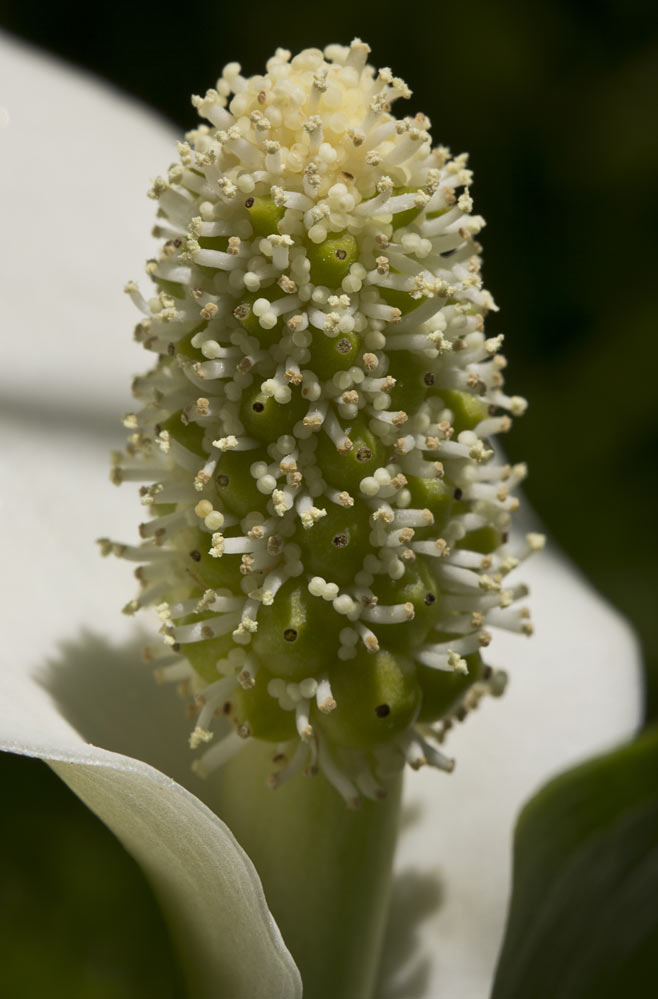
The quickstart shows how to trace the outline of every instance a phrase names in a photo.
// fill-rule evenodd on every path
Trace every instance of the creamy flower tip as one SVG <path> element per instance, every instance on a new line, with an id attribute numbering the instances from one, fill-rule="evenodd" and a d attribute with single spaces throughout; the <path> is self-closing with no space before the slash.
<path id="1" fill-rule="evenodd" d="M 411 94 L 402 80 L 366 64 L 368 47 L 357 40 L 350 45 L 291 54 L 279 49 L 262 76 L 244 78 L 237 63 L 227 66 L 215 89 L 192 101 L 207 121 L 179 144 L 179 160 L 149 191 L 158 204 L 159 256 L 146 264 L 156 292 L 146 301 L 132 282 L 126 289 L 143 314 L 134 336 L 158 356 L 154 369 L 133 384 L 141 408 L 124 419 L 130 435 L 125 453 L 113 456 L 112 480 L 142 482 L 141 499 L 150 512 L 137 547 L 102 540 L 103 549 L 139 563 L 140 594 L 124 610 L 152 606 L 161 618 L 164 648 L 149 651 L 159 681 L 179 682 L 196 703 L 191 748 L 210 742 L 218 714 L 233 726 L 194 763 L 198 773 L 209 773 L 253 738 L 273 743 L 272 788 L 298 773 L 323 773 L 349 804 L 383 795 L 381 779 L 406 762 L 451 771 L 453 764 L 439 748 L 447 729 L 488 693 L 501 694 L 505 677 L 482 660 L 496 628 L 530 634 L 527 610 L 516 606 L 527 590 L 506 577 L 543 539 L 532 534 L 518 550 L 507 542 L 510 516 L 519 503 L 512 493 L 526 469 L 498 462 L 492 441 L 526 405 L 503 391 L 502 336 L 484 337 L 484 316 L 496 306 L 481 284 L 477 237 L 484 220 L 473 214 L 466 158 L 432 146 L 426 116 L 395 118 L 392 103 Z"/>

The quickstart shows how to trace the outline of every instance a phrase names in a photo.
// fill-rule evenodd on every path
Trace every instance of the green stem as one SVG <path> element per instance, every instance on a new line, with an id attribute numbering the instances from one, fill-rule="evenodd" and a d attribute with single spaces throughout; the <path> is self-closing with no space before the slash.
<path id="1" fill-rule="evenodd" d="M 313 778 L 297 777 L 273 792 L 265 786 L 265 777 L 271 770 L 272 747 L 254 742 L 221 770 L 221 814 L 255 864 L 262 880 L 267 901 L 302 975 L 305 999 L 371 999 L 388 909 L 393 854 L 398 830 L 401 777 L 387 783 L 388 798 L 382 802 L 365 801 L 359 809 L 352 811 L 322 775 Z"/>

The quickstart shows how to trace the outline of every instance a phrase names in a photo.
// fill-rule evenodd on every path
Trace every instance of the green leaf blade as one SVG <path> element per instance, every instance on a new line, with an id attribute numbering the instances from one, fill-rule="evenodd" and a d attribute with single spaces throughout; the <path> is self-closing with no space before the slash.
<path id="1" fill-rule="evenodd" d="M 552 781 L 529 802 L 520 817 L 516 832 L 513 894 L 506 933 L 491 999 L 555 999 L 603 999 L 652 994 L 650 982 L 655 982 L 658 947 L 658 752 L 658 729 L 652 729 L 624 749 L 584 765 Z"/>

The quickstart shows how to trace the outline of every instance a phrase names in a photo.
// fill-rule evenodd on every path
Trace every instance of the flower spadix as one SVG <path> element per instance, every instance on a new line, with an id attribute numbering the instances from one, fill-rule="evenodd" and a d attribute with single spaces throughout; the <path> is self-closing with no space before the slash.
<path id="1" fill-rule="evenodd" d="M 102 540 L 102 549 L 137 562 L 141 590 L 126 611 L 152 605 L 162 620 L 163 646 L 146 650 L 160 680 L 178 681 L 197 704 L 191 748 L 215 741 L 194 763 L 206 774 L 255 738 L 272 744 L 272 787 L 299 773 L 323 773 L 350 804 L 384 794 L 381 780 L 407 762 L 453 768 L 440 746 L 447 730 L 486 694 L 502 692 L 505 674 L 484 664 L 492 627 L 530 633 L 523 586 L 508 582 L 508 575 L 543 539 L 532 534 L 517 549 L 507 541 L 515 488 L 526 469 L 498 461 L 492 441 L 526 405 L 503 391 L 501 336 L 485 337 L 484 318 L 495 306 L 481 282 L 477 235 L 484 221 L 473 213 L 466 158 L 432 146 L 426 116 L 395 118 L 391 105 L 411 92 L 390 70 L 367 66 L 368 46 L 357 40 L 347 47 L 275 53 L 264 76 L 244 78 L 237 63 L 228 65 L 214 90 L 192 100 L 208 123 L 189 133 L 166 177 L 158 177 L 149 193 L 158 203 L 159 256 L 146 264 L 156 292 L 145 300 L 132 282 L 126 289 L 143 313 L 134 336 L 158 358 L 152 370 L 133 384 L 141 408 L 124 419 L 130 433 L 125 454 L 114 455 L 112 479 L 142 481 L 141 499 L 148 512 L 138 547 Z"/>

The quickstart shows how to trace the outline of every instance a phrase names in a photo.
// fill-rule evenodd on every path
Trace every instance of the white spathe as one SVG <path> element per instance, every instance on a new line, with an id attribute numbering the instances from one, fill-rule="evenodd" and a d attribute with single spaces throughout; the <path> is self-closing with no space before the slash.
<path id="1" fill-rule="evenodd" d="M 188 726 L 171 691 L 156 688 L 136 655 L 140 633 L 119 611 L 134 589 L 127 565 L 99 559 L 93 540 L 101 533 L 132 540 L 140 513 L 135 490 L 109 486 L 107 451 L 123 441 L 118 415 L 130 406 L 130 375 L 146 367 L 144 352 L 129 339 L 136 316 L 120 289 L 128 279 L 139 278 L 154 243 L 148 239 L 155 205 L 144 196 L 150 180 L 173 160 L 175 135 L 152 114 L 91 79 L 0 35 L 0 216 L 5 234 L 0 271 L 0 320 L 3 342 L 0 388 L 3 445 L 0 454 L 0 529 L 4 571 L 2 668 L 0 674 L 0 748 L 45 759 L 138 858 L 178 925 L 184 948 L 200 974 L 200 995 L 228 994 L 234 999 L 301 996 L 299 975 L 266 905 L 256 870 L 223 822 L 211 781 L 202 784 L 189 770 Z M 520 806 L 549 776 L 628 737 L 639 721 L 641 696 L 638 648 L 626 625 L 571 568 L 548 552 L 524 566 L 522 575 L 531 584 L 536 636 L 530 640 L 497 633 L 488 658 L 511 672 L 510 689 L 500 702 L 487 701 L 448 744 L 458 763 L 454 776 L 421 771 L 406 778 L 405 821 L 396 864 L 397 882 L 378 999 L 486 999 L 502 934 L 510 884 L 512 828 Z"/>

